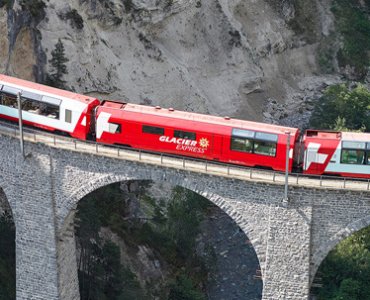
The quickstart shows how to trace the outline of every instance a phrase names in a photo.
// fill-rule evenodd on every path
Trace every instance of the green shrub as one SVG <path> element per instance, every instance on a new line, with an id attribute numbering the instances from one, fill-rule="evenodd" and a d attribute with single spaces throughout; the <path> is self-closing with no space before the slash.
<path id="1" fill-rule="evenodd" d="M 14 0 L 0 0 L 0 8 L 3 8 L 1 7 L 6 6 L 7 11 L 8 10 L 12 8 L 14 3 Z"/>
<path id="2" fill-rule="evenodd" d="M 332 45 L 336 42 L 336 38 L 334 34 L 330 34 L 329 36 L 322 39 L 317 50 L 317 59 L 321 72 L 326 73 L 332 73 L 336 70 L 335 69 L 336 52 Z"/>
<path id="3" fill-rule="evenodd" d="M 335 129 L 339 126 L 348 128 L 352 130 L 363 130 L 370 131 L 370 91 L 366 89 L 363 85 L 358 84 L 355 88 L 349 89 L 346 85 L 342 84 L 340 85 L 334 85 L 327 88 L 324 94 L 320 99 L 320 103 L 316 106 L 311 118 L 310 123 L 311 127 L 320 129 L 325 128 Z"/>
<path id="4" fill-rule="evenodd" d="M 63 80 L 63 76 L 68 73 L 66 64 L 69 60 L 65 55 L 65 51 L 64 46 L 61 40 L 59 38 L 58 41 L 55 46 L 55 49 L 51 51 L 51 56 L 52 56 L 49 62 L 51 65 L 51 73 L 47 75 L 46 82 L 45 82 L 47 85 L 55 87 L 64 89 L 66 88 L 65 83 L 66 85 L 66 81 Z"/>
<path id="5" fill-rule="evenodd" d="M 352 235 L 338 244 L 328 255 L 320 266 L 318 272 L 322 281 L 323 287 L 315 291 L 319 300 L 329 300 L 350 299 L 352 300 L 369 299 L 370 289 L 368 282 L 370 277 L 370 227 L 367 227 Z"/>
<path id="6" fill-rule="evenodd" d="M 165 0 L 165 4 L 164 8 L 166 9 L 170 9 L 174 2 L 173 0 Z"/>
<path id="7" fill-rule="evenodd" d="M 76 9 L 72 9 L 65 14 L 65 18 L 71 21 L 71 24 L 73 28 L 82 29 L 84 26 L 83 19 L 79 13 L 78 13 Z"/>
<path id="8" fill-rule="evenodd" d="M 41 0 L 19 0 L 21 1 L 19 3 L 23 11 L 29 11 L 32 16 L 36 19 L 39 20 L 39 19 L 43 19 L 45 15 L 45 7 L 46 7 L 45 3 Z"/>
<path id="9" fill-rule="evenodd" d="M 194 286 L 194 284 L 191 279 L 187 277 L 188 276 L 182 274 L 174 281 L 169 285 L 169 293 L 168 300 L 206 300 L 206 298 L 203 294 L 198 288 Z"/>
<path id="10" fill-rule="evenodd" d="M 359 79 L 363 79 L 370 64 L 370 20 L 366 11 L 362 7 L 358 1 L 334 0 L 332 10 L 335 16 L 335 22 L 338 29 L 343 38 L 343 46 L 338 53 L 338 61 L 340 66 L 343 67 L 347 65 L 354 67 Z"/>
<path id="11" fill-rule="evenodd" d="M 132 1 L 133 0 L 124 0 L 123 4 L 124 4 L 125 9 L 127 13 L 131 12 L 134 7 L 134 5 Z"/>

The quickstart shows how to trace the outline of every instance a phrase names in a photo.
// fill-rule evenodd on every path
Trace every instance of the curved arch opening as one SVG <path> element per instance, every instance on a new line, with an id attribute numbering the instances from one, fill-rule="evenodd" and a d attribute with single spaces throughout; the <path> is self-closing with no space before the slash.
<path id="1" fill-rule="evenodd" d="M 120 297 L 132 299 L 226 299 L 232 297 L 236 299 L 262 299 L 262 281 L 258 275 L 260 268 L 256 253 L 245 234 L 227 214 L 209 200 L 190 190 L 163 182 L 156 183 L 144 180 L 132 180 L 107 185 L 87 195 L 78 203 L 76 218 L 76 250 L 81 299 L 120 299 Z"/>
<path id="2" fill-rule="evenodd" d="M 0 239 L 1 243 L 0 250 L 0 293 L 1 299 L 10 299 L 8 300 L 16 299 L 16 274 L 15 251 L 15 225 L 14 223 L 11 209 L 5 194 L 0 187 Z"/>
<path id="3" fill-rule="evenodd" d="M 313 280 L 311 287 L 311 295 L 313 299 L 322 300 L 350 299 L 355 300 L 369 299 L 370 291 L 369 285 L 370 271 L 370 225 L 356 232 L 339 242 L 328 254 L 319 267 Z"/>

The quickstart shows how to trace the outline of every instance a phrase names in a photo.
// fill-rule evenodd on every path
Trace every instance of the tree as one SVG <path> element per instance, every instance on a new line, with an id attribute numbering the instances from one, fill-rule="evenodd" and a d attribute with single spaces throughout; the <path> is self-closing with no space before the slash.
<path id="1" fill-rule="evenodd" d="M 322 288 L 312 291 L 317 294 L 319 300 L 357 300 L 370 299 L 370 287 L 368 283 L 370 279 L 370 226 L 352 235 L 337 245 L 328 255 L 319 268 L 318 273 L 322 279 Z M 329 128 L 341 131 L 370 131 L 370 91 L 360 84 L 351 90 L 345 84 L 329 86 L 321 99 L 321 103 L 316 107 L 311 120 L 311 126 L 318 128 Z"/>
<path id="2" fill-rule="evenodd" d="M 41 0 L 20 0 L 19 3 L 23 11 L 25 11 L 29 12 L 34 19 L 38 21 L 40 21 L 44 18 L 46 14 L 45 12 L 46 4 Z"/>
<path id="3" fill-rule="evenodd" d="M 355 233 L 340 243 L 331 251 L 323 262 L 318 271 L 321 274 L 323 286 L 318 292 L 318 300 L 348 300 L 346 299 L 357 300 L 370 299 L 370 288 L 368 283 L 370 278 L 370 227 L 367 227 Z"/>
<path id="4" fill-rule="evenodd" d="M 58 41 L 55 46 L 55 48 L 51 53 L 52 58 L 48 61 L 51 65 L 51 72 L 48 76 L 47 74 L 46 84 L 47 84 L 54 87 L 61 88 L 65 88 L 66 81 L 63 80 L 63 76 L 68 73 L 65 63 L 69 61 L 69 59 L 65 57 L 65 51 L 64 46 L 61 40 L 59 38 Z"/>
<path id="5" fill-rule="evenodd" d="M 123 266 L 120 261 L 120 249 L 115 243 L 100 236 L 100 231 L 103 226 L 120 229 L 122 222 L 122 215 L 125 210 L 125 203 L 120 192 L 119 183 L 102 188 L 87 196 L 85 199 L 81 200 L 78 206 L 76 234 L 77 238 L 76 243 L 79 250 L 78 265 L 78 270 L 80 290 L 80 296 L 82 300 L 112 300 L 135 299 L 145 299 L 145 296 L 135 275 L 130 269 Z"/>
<path id="6" fill-rule="evenodd" d="M 174 281 L 169 285 L 170 291 L 169 290 L 168 300 L 205 300 L 206 298 L 194 285 L 194 284 L 191 279 L 182 274 Z"/>
<path id="7" fill-rule="evenodd" d="M 358 281 L 351 278 L 347 278 L 349 279 L 344 279 L 341 283 L 338 291 L 337 294 L 334 299 L 336 300 L 357 299 L 362 299 L 360 291 L 361 291 L 361 285 Z"/>
<path id="8" fill-rule="evenodd" d="M 356 78 L 360 79 L 364 79 L 366 76 L 370 62 L 369 56 L 370 44 L 370 21 L 368 15 L 369 1 L 358 1 L 336 0 L 332 2 L 332 12 L 334 13 L 335 19 L 336 27 L 342 38 L 342 45 L 337 54 L 338 63 L 340 67 L 344 67 L 348 65 L 354 68 Z"/>
<path id="9" fill-rule="evenodd" d="M 355 130 L 370 131 L 370 91 L 360 84 L 350 90 L 346 85 L 342 84 L 340 85 L 335 85 L 328 87 L 321 99 L 320 104 L 315 108 L 310 122 L 312 127 L 320 129 L 321 128 L 328 128 L 332 129 L 344 127 L 353 131 Z"/>

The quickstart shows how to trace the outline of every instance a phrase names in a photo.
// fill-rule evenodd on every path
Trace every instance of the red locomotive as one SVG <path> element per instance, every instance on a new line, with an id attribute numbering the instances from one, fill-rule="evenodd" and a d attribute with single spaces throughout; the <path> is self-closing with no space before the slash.
<path id="1" fill-rule="evenodd" d="M 148 106 L 108 101 L 101 102 L 94 98 L 6 76 L 0 74 L 0 118 L 16 121 L 18 117 L 16 97 L 19 92 L 22 98 L 22 112 L 24 123 L 51 131 L 64 132 L 75 138 L 84 139 L 95 137 L 97 143 L 122 145 L 145 150 L 193 157 L 253 167 L 268 168 L 284 172 L 288 138 L 289 140 L 289 171 L 292 171 L 294 163 L 303 164 L 303 174 L 330 174 L 346 176 L 370 178 L 370 134 L 307 130 L 300 143 L 299 138 L 299 130 L 294 128 L 206 115 Z"/>

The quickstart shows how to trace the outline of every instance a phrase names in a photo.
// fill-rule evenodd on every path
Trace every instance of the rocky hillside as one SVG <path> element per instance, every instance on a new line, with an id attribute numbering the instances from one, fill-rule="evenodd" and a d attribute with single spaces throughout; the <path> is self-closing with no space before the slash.
<path id="1" fill-rule="evenodd" d="M 305 115 L 301 103 L 319 93 L 326 85 L 338 81 L 339 67 L 333 55 L 325 58 L 330 65 L 330 71 L 320 59 L 329 49 L 335 53 L 339 47 L 338 37 L 332 36 L 335 29 L 330 0 L 319 1 L 233 0 L 71 0 L 67 1 L 47 0 L 0 0 L 0 72 L 31 80 L 42 82 L 49 70 L 48 61 L 51 51 L 60 37 L 64 45 L 69 59 L 67 66 L 69 72 L 65 79 L 72 90 L 104 98 L 117 99 L 194 111 L 272 122 L 283 122 L 292 111 Z"/>

